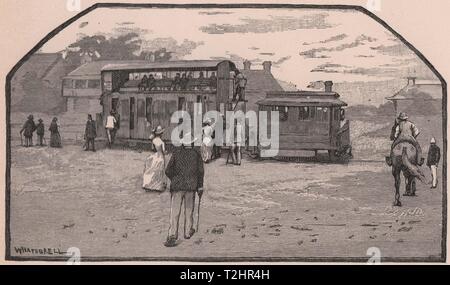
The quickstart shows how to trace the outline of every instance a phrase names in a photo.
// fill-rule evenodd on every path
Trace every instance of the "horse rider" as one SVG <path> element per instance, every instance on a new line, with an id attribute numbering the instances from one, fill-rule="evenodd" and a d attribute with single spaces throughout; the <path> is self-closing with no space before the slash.
<path id="1" fill-rule="evenodd" d="M 417 138 L 420 133 L 419 129 L 409 120 L 407 113 L 401 112 L 397 118 L 396 123 L 392 129 L 391 138 L 394 141 L 391 148 L 391 153 L 395 146 L 401 142 L 409 142 L 415 147 L 416 151 L 416 161 L 418 165 L 422 165 L 424 161 L 422 157 L 422 150 L 418 141 L 417 142 Z"/>

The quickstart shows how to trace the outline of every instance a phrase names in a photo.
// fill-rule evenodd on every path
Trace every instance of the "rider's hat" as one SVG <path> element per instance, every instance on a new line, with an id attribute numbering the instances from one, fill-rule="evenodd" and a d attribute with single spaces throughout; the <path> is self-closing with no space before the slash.
<path id="1" fill-rule="evenodd" d="M 407 120 L 408 118 L 408 117 L 407 113 L 403 112 L 401 112 L 398 117 L 399 120 Z"/>

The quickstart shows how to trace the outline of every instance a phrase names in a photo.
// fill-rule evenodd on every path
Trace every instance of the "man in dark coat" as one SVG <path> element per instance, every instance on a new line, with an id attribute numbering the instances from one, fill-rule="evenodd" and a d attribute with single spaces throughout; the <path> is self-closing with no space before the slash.
<path id="1" fill-rule="evenodd" d="M 36 126 L 34 122 L 34 118 L 33 115 L 29 115 L 27 120 L 23 126 L 23 127 L 20 132 L 21 136 L 23 132 L 23 134 L 25 138 L 25 147 L 33 146 L 33 140 L 32 142 L 33 133 L 36 129 Z"/>
<path id="2" fill-rule="evenodd" d="M 38 136 L 39 140 L 39 145 L 42 146 L 44 145 L 43 142 L 45 130 L 44 126 L 43 121 L 42 119 L 39 119 L 36 128 L 36 132 Z"/>
<path id="3" fill-rule="evenodd" d="M 440 148 L 436 145 L 436 141 L 434 137 L 431 140 L 427 158 L 427 166 L 430 167 L 432 175 L 432 184 L 431 189 L 437 188 L 437 182 L 438 184 L 437 177 L 437 170 L 440 159 Z"/>
<path id="4" fill-rule="evenodd" d="M 90 147 L 90 144 L 92 147 L 92 151 L 95 152 L 95 147 L 96 129 L 96 125 L 94 120 L 92 120 L 92 117 L 89 113 L 88 118 L 88 120 L 86 124 L 85 132 L 85 136 L 86 144 L 85 151 L 89 151 Z"/>
<path id="5" fill-rule="evenodd" d="M 194 223 L 195 193 L 198 192 L 199 198 L 203 193 L 203 188 L 204 170 L 202 158 L 200 152 L 192 147 L 194 141 L 191 137 L 191 133 L 186 133 L 182 140 L 182 146 L 176 149 L 172 155 L 169 161 L 165 172 L 167 176 L 171 181 L 170 187 L 171 197 L 170 223 L 167 240 L 164 244 L 167 247 L 171 247 L 176 246 L 176 242 L 178 238 L 178 230 L 181 208 L 183 201 L 185 210 L 184 233 L 185 240 L 190 238 L 195 234 Z"/>

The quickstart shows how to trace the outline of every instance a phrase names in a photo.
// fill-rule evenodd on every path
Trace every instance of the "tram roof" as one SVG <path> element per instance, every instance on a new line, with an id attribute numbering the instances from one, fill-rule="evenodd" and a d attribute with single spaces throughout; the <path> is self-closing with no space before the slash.
<path id="1" fill-rule="evenodd" d="M 232 69 L 236 69 L 235 65 L 233 62 L 226 60 L 185 60 L 181 61 L 154 62 L 144 61 L 126 63 L 120 63 L 120 62 L 107 65 L 102 68 L 102 71 L 114 71 L 127 70 L 129 71 L 134 70 L 138 71 L 143 70 L 187 70 L 210 69 L 215 69 L 220 64 L 224 62 L 229 62 Z"/>
<path id="2" fill-rule="evenodd" d="M 295 91 L 293 92 L 268 92 L 266 98 L 257 102 L 258 105 L 281 106 L 321 106 L 336 107 L 346 106 L 348 104 L 339 99 L 339 94 L 335 92 L 308 91 Z"/>

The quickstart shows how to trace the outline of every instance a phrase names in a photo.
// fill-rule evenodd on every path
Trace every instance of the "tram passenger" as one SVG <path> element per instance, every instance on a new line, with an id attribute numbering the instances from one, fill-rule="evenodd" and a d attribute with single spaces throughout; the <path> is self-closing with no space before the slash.
<path id="1" fill-rule="evenodd" d="M 147 74 L 146 76 L 145 74 L 138 85 L 138 90 L 141 91 L 145 91 L 147 86 L 148 86 L 148 79 Z"/>
<path id="2" fill-rule="evenodd" d="M 189 80 L 186 76 L 186 73 L 183 73 L 181 78 L 180 81 L 180 89 L 182 90 L 186 90 L 188 85 Z"/>
<path id="3" fill-rule="evenodd" d="M 209 85 L 211 89 L 216 89 L 217 87 L 217 78 L 215 72 L 212 72 L 212 73 L 209 79 Z"/>
<path id="4" fill-rule="evenodd" d="M 171 90 L 180 90 L 181 84 L 181 80 L 180 73 L 176 73 L 176 75 L 173 80 L 172 83 Z"/>
<path id="5" fill-rule="evenodd" d="M 247 81 L 246 77 L 242 73 L 237 70 L 236 73 L 235 78 L 235 82 L 236 86 L 235 91 L 233 95 L 233 101 L 236 101 L 236 96 L 237 98 L 237 100 L 240 101 L 244 99 L 245 89 L 247 82 Z"/>
<path id="6" fill-rule="evenodd" d="M 153 75 L 154 74 L 150 74 L 148 79 L 147 84 L 146 86 L 149 91 L 150 91 L 156 87 L 156 81 Z"/>

